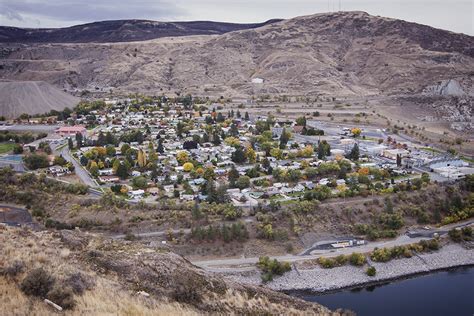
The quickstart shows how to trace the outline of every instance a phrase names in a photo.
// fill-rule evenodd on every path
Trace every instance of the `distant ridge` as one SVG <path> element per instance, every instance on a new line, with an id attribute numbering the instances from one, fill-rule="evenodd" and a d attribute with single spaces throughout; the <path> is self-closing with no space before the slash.
<path id="1" fill-rule="evenodd" d="M 262 23 L 244 24 L 206 21 L 174 22 L 162 22 L 147 20 L 116 20 L 96 22 L 68 27 L 62 28 L 53 28 L 35 29 L 0 26 L 0 42 L 9 43 L 86 43 L 124 42 L 141 41 L 165 37 L 199 35 L 217 35 L 239 30 L 243 30 L 256 28 L 282 20 L 274 19 Z"/>

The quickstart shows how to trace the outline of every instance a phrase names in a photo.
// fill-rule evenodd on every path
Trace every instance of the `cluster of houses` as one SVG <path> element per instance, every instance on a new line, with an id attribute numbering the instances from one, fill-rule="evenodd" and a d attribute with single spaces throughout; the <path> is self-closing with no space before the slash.
<path id="1" fill-rule="evenodd" d="M 78 162 L 97 146 L 99 135 L 112 134 L 116 141 L 113 145 L 113 153 L 104 158 L 94 176 L 103 187 L 123 186 L 129 198 L 138 200 L 144 198 L 155 200 L 162 197 L 175 198 L 185 201 L 207 198 L 201 189 L 207 182 L 203 170 L 212 169 L 213 177 L 217 184 L 229 184 L 229 171 L 234 168 L 240 176 L 246 176 L 251 169 L 265 160 L 271 169 L 290 170 L 302 170 L 309 167 L 317 168 L 321 163 L 343 159 L 357 144 L 360 150 L 358 165 L 375 168 L 389 168 L 396 174 L 403 174 L 414 166 L 427 165 L 416 153 L 405 145 L 394 144 L 387 141 L 359 139 L 348 135 L 347 128 L 342 129 L 340 135 L 307 136 L 302 134 L 305 128 L 291 120 L 273 120 L 269 129 L 272 139 L 276 146 L 285 131 L 300 136 L 296 141 L 292 136 L 282 148 L 284 155 L 280 157 L 271 156 L 254 140 L 259 134 L 255 132 L 259 118 L 251 120 L 240 112 L 232 114 L 208 109 L 219 105 L 187 107 L 179 103 L 164 108 L 152 103 L 130 108 L 130 100 L 107 100 L 108 108 L 89 111 L 95 119 L 95 128 L 85 129 L 86 115 L 72 117 L 74 125 L 63 125 L 45 140 L 52 143 L 65 138 L 75 139 L 79 133 L 85 141 L 73 151 Z M 332 189 L 346 185 L 345 180 L 335 177 L 318 177 L 311 180 L 301 177 L 298 181 L 286 182 L 277 181 L 269 172 L 252 177 L 250 186 L 243 188 L 228 188 L 227 193 L 235 204 L 254 203 L 259 200 L 280 196 L 284 199 L 292 199 L 315 187 L 332 185 Z M 449 178 L 456 178 L 473 171 L 464 161 L 449 164 L 439 161 L 429 166 L 431 170 Z M 113 163 L 117 160 L 124 164 L 127 154 L 120 151 L 126 144 L 136 152 L 141 152 L 147 163 L 133 163 L 125 178 L 118 175 Z M 244 149 L 252 146 L 256 157 L 251 161 L 234 161 L 233 156 L 239 146 Z M 330 154 L 318 160 L 317 146 L 323 140 L 331 146 Z M 310 157 L 301 157 L 296 154 L 310 144 L 315 150 Z M 126 140 L 120 136 L 138 131 L 142 134 L 140 139 Z M 59 176 L 67 173 L 63 167 L 50 167 L 49 173 Z M 133 184 L 133 178 L 142 177 L 147 181 L 145 186 L 139 187 Z M 257 179 L 269 181 L 264 185 L 257 183 Z M 231 135 L 234 143 L 226 142 Z M 154 163 L 152 168 L 146 167 L 149 162 Z M 215 116 L 224 114 L 220 121 Z M 37 146 L 37 141 L 26 146 Z M 356 167 L 355 163 L 351 161 L 351 166 Z M 191 167 L 185 163 L 192 162 Z"/>

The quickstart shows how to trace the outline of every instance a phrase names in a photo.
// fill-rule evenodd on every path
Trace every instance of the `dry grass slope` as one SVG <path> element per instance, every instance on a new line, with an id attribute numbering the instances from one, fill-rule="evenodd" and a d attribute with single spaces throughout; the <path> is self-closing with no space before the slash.
<path id="1" fill-rule="evenodd" d="M 1 259 L 0 267 L 0 306 L 9 315 L 43 315 L 52 313 L 52 309 L 42 302 L 42 298 L 27 297 L 19 288 L 25 276 L 34 269 L 41 267 L 53 275 L 57 282 L 66 287 L 73 286 L 70 276 L 78 273 L 90 280 L 91 285 L 81 294 L 74 295 L 75 306 L 64 314 L 71 315 L 182 315 L 209 314 L 261 314 L 266 313 L 292 315 L 338 315 L 319 305 L 309 303 L 258 287 L 244 286 L 207 273 L 193 266 L 181 257 L 156 247 L 147 247 L 138 243 L 109 241 L 93 235 L 68 231 L 54 232 L 33 232 L 26 230 L 0 226 Z M 13 273 L 10 268 L 19 262 L 23 268 Z M 138 295 L 136 291 L 146 291 L 150 297 Z"/>

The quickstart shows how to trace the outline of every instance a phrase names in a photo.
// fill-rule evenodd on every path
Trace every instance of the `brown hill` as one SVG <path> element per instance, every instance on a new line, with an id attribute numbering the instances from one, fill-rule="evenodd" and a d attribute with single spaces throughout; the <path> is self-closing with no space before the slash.
<path id="1" fill-rule="evenodd" d="M 24 113 L 32 115 L 46 113 L 52 110 L 62 110 L 67 107 L 72 108 L 77 105 L 79 99 L 62 91 L 56 87 L 48 83 L 41 81 L 15 81 L 11 82 L 0 82 L 0 115 L 9 118 L 15 118 Z"/>
<path id="2" fill-rule="evenodd" d="M 121 90 L 125 92 L 136 91 L 151 93 L 173 92 L 177 91 L 208 95 L 243 96 L 263 94 L 316 95 L 371 95 L 401 93 L 417 93 L 443 80 L 455 79 L 459 82 L 468 82 L 474 68 L 474 37 L 458 34 L 404 21 L 372 16 L 362 12 L 339 12 L 300 17 L 266 25 L 255 29 L 237 31 L 215 36 L 192 36 L 176 38 L 165 38 L 143 42 L 104 44 L 2 44 L 4 58 L 0 64 L 0 77 L 21 80 L 44 80 L 69 89 L 87 89 L 97 91 Z M 264 84 L 251 83 L 252 78 L 264 78 Z"/>

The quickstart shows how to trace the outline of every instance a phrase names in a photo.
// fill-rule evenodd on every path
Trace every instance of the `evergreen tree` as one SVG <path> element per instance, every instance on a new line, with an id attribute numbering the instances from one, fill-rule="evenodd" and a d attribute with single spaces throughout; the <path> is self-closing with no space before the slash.
<path id="1" fill-rule="evenodd" d="M 247 122 L 248 121 L 250 120 L 249 115 L 249 113 L 247 112 L 245 112 L 244 118 Z"/>
<path id="2" fill-rule="evenodd" d="M 205 190 L 207 194 L 207 200 L 209 203 L 213 203 L 214 201 L 216 204 L 219 198 L 217 192 L 216 186 L 214 180 L 207 181 L 207 182 Z"/>
<path id="3" fill-rule="evenodd" d="M 216 121 L 220 123 L 220 122 L 224 122 L 225 121 L 225 117 L 223 116 L 221 112 L 220 111 L 217 115 Z"/>
<path id="4" fill-rule="evenodd" d="M 83 143 L 83 137 L 81 133 L 76 133 L 75 137 L 76 139 L 77 147 L 78 149 L 82 147 Z"/>
<path id="5" fill-rule="evenodd" d="M 68 146 L 69 150 L 75 149 L 74 148 L 74 146 L 73 142 L 71 138 L 68 138 Z"/>
<path id="6" fill-rule="evenodd" d="M 323 148 L 321 141 L 318 146 L 318 159 L 323 160 L 321 159 L 325 159 L 326 155 L 325 154 L 324 146 Z"/>
<path id="7" fill-rule="evenodd" d="M 201 140 L 202 143 L 205 143 L 209 142 L 209 135 L 206 133 L 204 133 Z"/>
<path id="8" fill-rule="evenodd" d="M 116 175 L 121 179 L 123 180 L 127 178 L 129 172 L 127 167 L 125 163 L 120 163 L 120 164 L 117 169 Z"/>
<path id="9" fill-rule="evenodd" d="M 101 131 L 98 136 L 97 143 L 97 145 L 102 146 L 104 146 L 106 143 L 105 135 Z"/>
<path id="10" fill-rule="evenodd" d="M 213 144 L 217 146 L 221 144 L 221 141 L 220 136 L 219 136 L 217 131 L 215 131 L 214 130 L 212 139 Z"/>
<path id="11" fill-rule="evenodd" d="M 105 136 L 105 140 L 106 144 L 110 144 L 114 145 L 116 144 L 116 140 L 114 136 L 110 133 L 112 132 L 107 132 Z"/>
<path id="12" fill-rule="evenodd" d="M 237 127 L 235 123 L 231 124 L 230 130 L 229 132 L 231 136 L 236 137 L 239 135 L 239 132 Z"/>
<path id="13" fill-rule="evenodd" d="M 351 151 L 348 156 L 349 159 L 356 161 L 359 159 L 359 155 L 360 155 L 359 151 L 359 147 L 357 143 L 355 143 Z"/>
<path id="14" fill-rule="evenodd" d="M 244 163 L 246 160 L 246 156 L 244 151 L 241 146 L 238 146 L 234 152 L 232 153 L 231 158 L 234 163 Z"/>
<path id="15" fill-rule="evenodd" d="M 164 153 L 164 149 L 161 138 L 158 143 L 157 150 L 157 152 L 162 153 Z"/>
<path id="16" fill-rule="evenodd" d="M 235 187 L 237 179 L 239 178 L 239 173 L 235 167 L 234 165 L 233 165 L 228 174 L 228 177 L 229 183 L 231 187 Z"/>
<path id="17" fill-rule="evenodd" d="M 280 146 L 279 144 L 280 149 L 285 149 L 288 142 L 290 138 L 290 134 L 287 132 L 285 128 L 284 127 L 281 135 L 280 138 Z"/>

